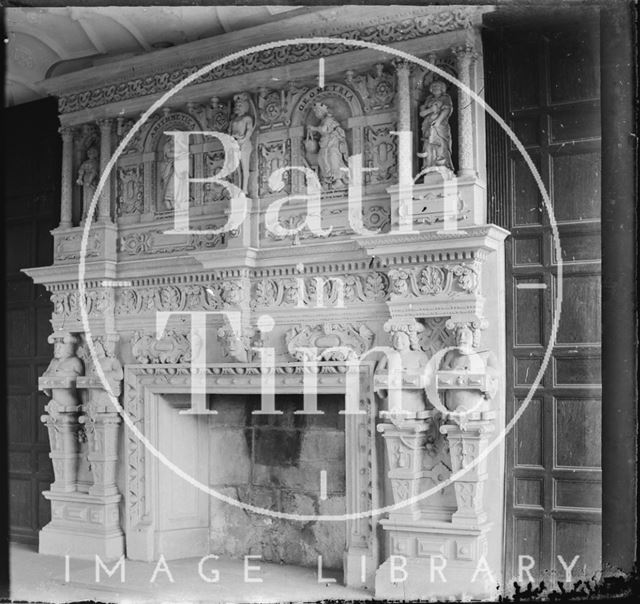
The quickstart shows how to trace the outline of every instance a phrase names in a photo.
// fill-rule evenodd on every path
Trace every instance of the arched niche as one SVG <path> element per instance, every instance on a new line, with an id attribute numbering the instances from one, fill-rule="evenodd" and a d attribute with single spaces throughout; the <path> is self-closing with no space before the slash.
<path id="1" fill-rule="evenodd" d="M 314 113 L 314 106 L 318 103 L 324 104 L 345 133 L 348 156 L 361 152 L 362 146 L 362 127 L 357 119 L 363 115 L 363 110 L 360 100 L 353 89 L 343 84 L 336 82 L 329 82 L 323 87 L 314 87 L 305 92 L 296 103 L 293 109 L 291 117 L 291 126 L 289 130 L 291 142 L 292 165 L 307 165 L 318 172 L 318 137 L 315 137 L 316 143 L 315 147 L 309 139 L 309 126 L 317 127 L 323 120 Z M 300 190 L 304 185 L 300 182 L 293 188 Z M 339 189 L 346 189 L 346 183 L 337 187 Z"/>
<path id="2" fill-rule="evenodd" d="M 153 176 L 152 191 L 152 210 L 159 212 L 169 211 L 174 207 L 173 194 L 173 151 L 174 139 L 165 133 L 171 131 L 197 132 L 203 129 L 194 117 L 184 112 L 179 111 L 164 115 L 154 123 L 147 134 L 144 143 L 145 172 Z M 194 177 L 202 173 L 202 151 L 203 137 L 199 134 L 192 134 L 189 139 L 190 176 Z"/>

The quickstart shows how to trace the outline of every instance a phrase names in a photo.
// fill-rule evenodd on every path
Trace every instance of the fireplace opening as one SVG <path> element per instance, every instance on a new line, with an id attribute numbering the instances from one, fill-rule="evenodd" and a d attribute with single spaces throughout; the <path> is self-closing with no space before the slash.
<path id="1" fill-rule="evenodd" d="M 260 408 L 260 396 L 244 394 L 210 394 L 209 406 L 219 414 L 209 417 L 209 483 L 216 490 L 239 501 L 268 510 L 303 515 L 345 513 L 345 433 L 344 416 L 338 413 L 344 406 L 344 395 L 318 394 L 318 408 L 323 415 L 304 415 L 294 413 L 303 409 L 303 395 L 289 394 L 276 395 L 276 409 L 283 412 L 279 415 L 251 414 Z M 341 570 L 346 539 L 345 522 L 286 520 L 256 513 L 210 498 L 210 553 L 239 558 L 248 554 L 260 555 L 266 561 L 315 567 L 321 555 L 323 568 Z"/>

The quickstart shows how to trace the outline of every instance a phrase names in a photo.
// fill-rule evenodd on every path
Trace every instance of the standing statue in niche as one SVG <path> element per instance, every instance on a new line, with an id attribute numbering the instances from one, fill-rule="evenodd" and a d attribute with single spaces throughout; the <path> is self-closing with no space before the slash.
<path id="1" fill-rule="evenodd" d="M 160 198 L 165 210 L 170 210 L 175 207 L 176 197 L 176 192 L 179 199 L 187 203 L 190 201 L 188 188 L 189 182 L 189 175 L 190 165 L 188 148 L 184 153 L 187 157 L 186 170 L 184 162 L 178 162 L 178 167 L 182 167 L 183 172 L 176 172 L 176 159 L 182 156 L 182 152 L 175 149 L 175 142 L 173 138 L 167 136 L 162 146 L 162 151 L 159 163 Z M 178 178 L 177 187 L 174 181 Z M 180 153 L 179 157 L 175 154 Z"/>
<path id="2" fill-rule="evenodd" d="M 453 173 L 452 153 L 451 149 L 452 141 L 451 130 L 449 124 L 449 118 L 453 109 L 451 97 L 446 93 L 446 86 L 444 82 L 436 79 L 429 87 L 430 94 L 420 108 L 419 114 L 422 119 L 422 129 L 423 151 L 417 155 L 423 159 L 423 170 L 438 172 L 442 173 L 444 177 L 451 177 Z"/>
<path id="3" fill-rule="evenodd" d="M 87 218 L 92 199 L 95 193 L 98 181 L 99 173 L 98 151 L 96 147 L 92 146 L 87 149 L 87 158 L 80 166 L 77 177 L 76 184 L 82 186 L 82 215 L 81 222 L 84 223 Z"/>
<path id="4" fill-rule="evenodd" d="M 162 200 L 166 210 L 174 208 L 174 188 L 173 181 L 174 173 L 173 140 L 168 138 L 165 142 L 162 148 L 162 156 L 160 162 L 160 175 L 162 196 Z"/>
<path id="5" fill-rule="evenodd" d="M 317 163 L 319 170 L 320 183 L 323 187 L 335 188 L 348 182 L 348 150 L 345 131 L 333 116 L 328 108 L 324 103 L 316 102 L 313 106 L 314 115 L 321 121 L 318 126 L 307 125 L 306 147 L 308 155 L 317 152 Z M 319 142 L 316 142 L 314 134 L 319 134 Z"/>
<path id="6" fill-rule="evenodd" d="M 250 113 L 250 99 L 248 93 L 241 93 L 234 96 L 234 117 L 230 120 L 229 132 L 238 143 L 240 155 L 239 160 L 241 188 L 245 194 L 249 194 L 250 161 L 253 148 L 251 139 L 255 126 L 255 121 L 253 117 Z"/>

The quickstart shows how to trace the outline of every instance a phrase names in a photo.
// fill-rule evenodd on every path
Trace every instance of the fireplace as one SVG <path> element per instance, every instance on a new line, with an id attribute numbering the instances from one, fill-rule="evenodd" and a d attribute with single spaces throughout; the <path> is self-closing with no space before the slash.
<path id="1" fill-rule="evenodd" d="M 276 414 L 260 414 L 260 377 L 255 366 L 208 367 L 208 413 L 184 413 L 190 410 L 189 374 L 184 367 L 128 365 L 125 370 L 125 408 L 134 425 L 158 452 L 188 476 L 230 500 L 290 517 L 275 517 L 223 501 L 190 483 L 160 460 L 129 428 L 124 445 L 127 461 L 124 489 L 127 557 L 142 560 L 172 559 L 213 554 L 236 558 L 258 554 L 263 560 L 316 567 L 320 556 L 323 569 L 341 570 L 365 584 L 378 563 L 374 520 L 368 517 L 334 521 L 319 518 L 364 512 L 377 505 L 374 487 L 377 481 L 374 399 L 370 392 L 361 390 L 362 414 L 345 414 L 346 376 L 331 363 L 322 364 L 318 378 L 317 414 L 304 414 L 302 390 L 302 363 L 277 368 Z M 363 385 L 368 383 L 372 366 L 365 363 L 359 368 Z"/>

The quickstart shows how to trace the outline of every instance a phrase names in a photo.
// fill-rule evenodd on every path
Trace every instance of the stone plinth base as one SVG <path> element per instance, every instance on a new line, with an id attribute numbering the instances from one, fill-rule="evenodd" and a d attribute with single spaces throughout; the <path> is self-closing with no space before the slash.
<path id="1" fill-rule="evenodd" d="M 39 533 L 39 553 L 44 554 L 94 559 L 95 555 L 99 555 L 102 560 L 116 559 L 124 554 L 124 538 L 119 521 L 119 502 L 121 498 L 119 494 L 107 497 L 99 497 L 81 493 L 60 493 L 46 490 L 43 494 L 51 503 L 52 519 Z"/>
<path id="2" fill-rule="evenodd" d="M 116 249 L 117 233 L 117 228 L 114 224 L 94 221 L 91 225 L 89 231 L 87 245 L 84 251 L 84 255 L 87 262 L 98 260 L 105 260 L 116 261 L 117 255 Z M 85 226 L 81 226 L 67 228 L 59 227 L 52 231 L 54 239 L 54 264 L 75 263 L 79 261 L 82 251 L 82 239 Z"/>
<path id="3" fill-rule="evenodd" d="M 375 580 L 375 597 L 381 598 L 409 600 L 451 597 L 458 599 L 483 599 L 495 596 L 498 577 L 497 569 L 490 569 L 485 559 L 487 545 L 486 534 L 490 528 L 488 524 L 476 529 L 461 528 L 446 522 L 420 521 L 403 524 L 396 521 L 382 520 L 383 528 L 389 532 L 389 550 L 391 555 L 377 570 Z"/>
<path id="4" fill-rule="evenodd" d="M 344 567 L 344 584 L 348 587 L 359 589 L 365 588 L 369 590 L 373 590 L 375 582 L 375 577 L 377 562 L 368 550 L 363 548 L 352 548 L 344 553 L 343 565 Z"/>

